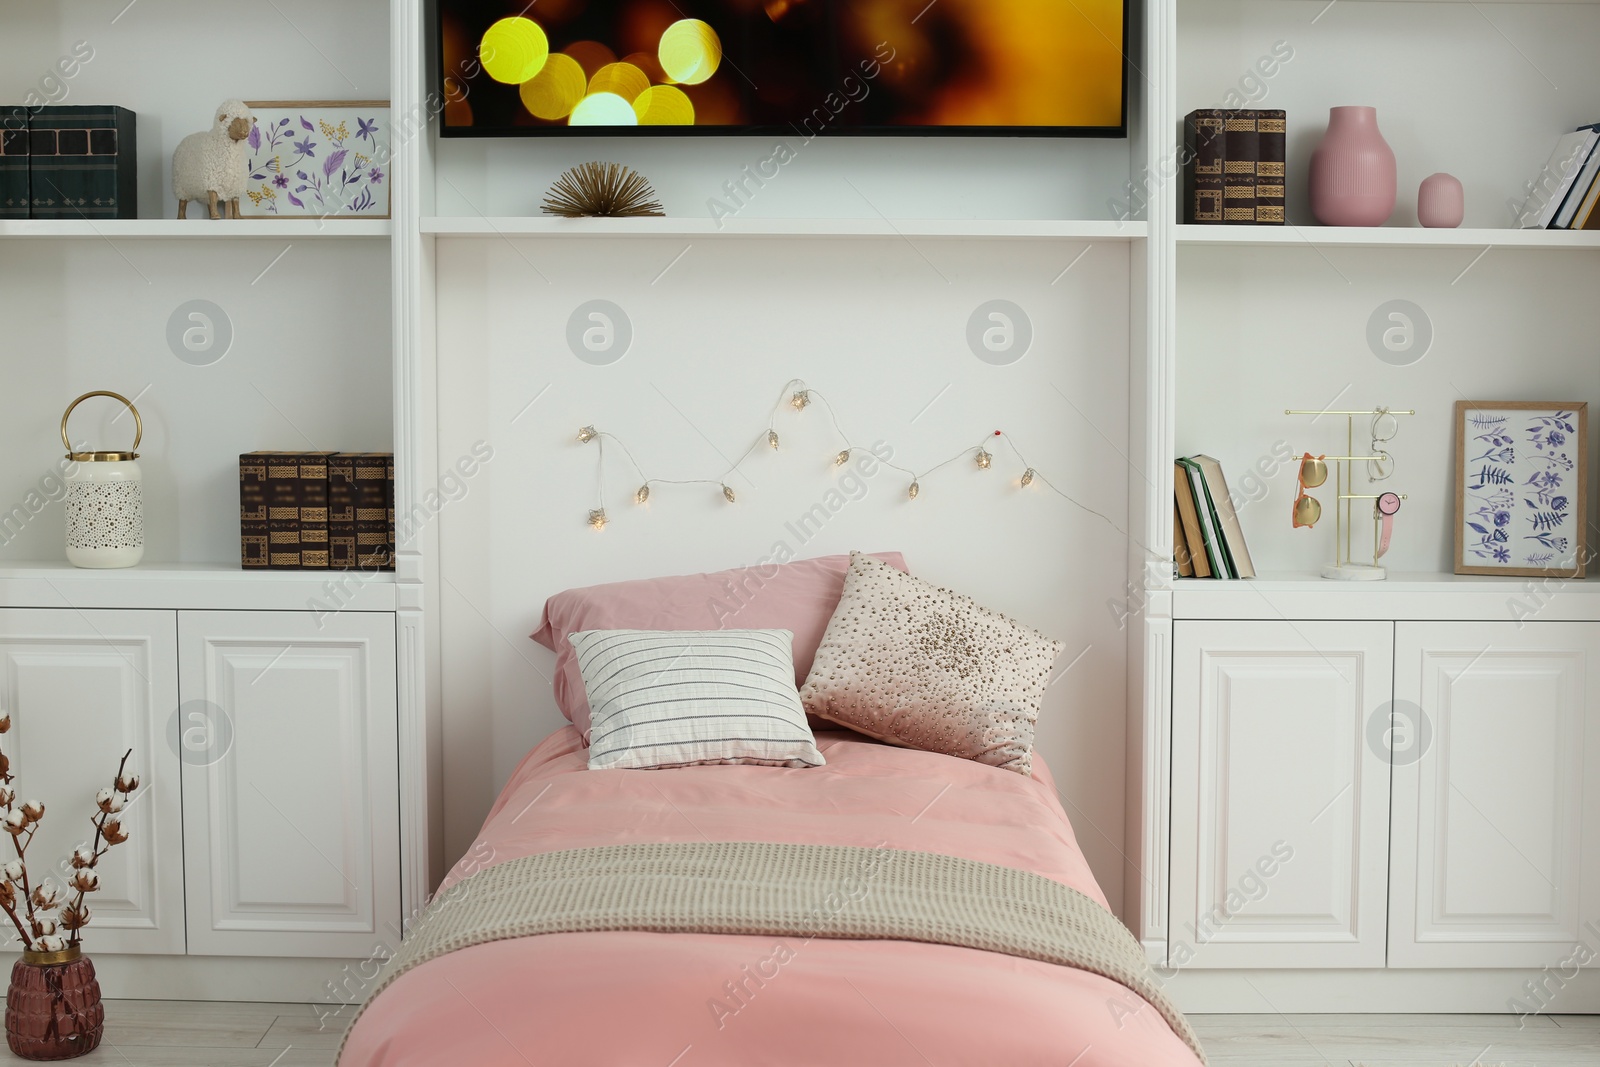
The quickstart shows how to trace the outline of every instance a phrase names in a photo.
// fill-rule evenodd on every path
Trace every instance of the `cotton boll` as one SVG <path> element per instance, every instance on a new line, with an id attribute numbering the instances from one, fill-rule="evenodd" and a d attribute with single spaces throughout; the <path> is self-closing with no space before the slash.
<path id="1" fill-rule="evenodd" d="M 20 860 L 11 860 L 5 864 L 3 869 L 5 877 L 7 881 L 20 884 L 24 877 L 25 873 L 25 868 L 23 864 Z"/>

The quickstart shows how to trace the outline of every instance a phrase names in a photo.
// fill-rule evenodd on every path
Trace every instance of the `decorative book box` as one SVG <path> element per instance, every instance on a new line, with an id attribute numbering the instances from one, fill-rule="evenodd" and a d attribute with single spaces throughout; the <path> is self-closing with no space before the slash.
<path id="1" fill-rule="evenodd" d="M 46 219 L 137 219 L 137 156 L 135 112 L 113 106 L 49 105 L 35 108 L 5 108 L 6 150 L 0 161 L 0 217 Z M 17 147 L 14 127 L 26 124 L 26 191 L 13 175 L 11 148 Z M 5 203 L 19 192 L 27 198 L 27 215 L 15 214 Z"/>

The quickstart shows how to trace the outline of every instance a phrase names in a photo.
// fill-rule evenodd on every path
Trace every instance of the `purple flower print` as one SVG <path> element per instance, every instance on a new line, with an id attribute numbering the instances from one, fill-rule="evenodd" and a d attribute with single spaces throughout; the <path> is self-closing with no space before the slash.
<path id="1" fill-rule="evenodd" d="M 374 184 L 378 184 L 382 182 L 384 175 L 383 171 L 378 168 L 373 168 L 370 172 L 369 177 L 369 181 Z"/>
<path id="2" fill-rule="evenodd" d="M 284 175 L 280 174 L 272 178 L 272 184 L 278 188 L 287 188 L 288 184 L 288 180 Z"/>
<path id="3" fill-rule="evenodd" d="M 1493 519 L 1495 527 L 1502 527 L 1509 524 L 1511 517 L 1508 511 L 1495 511 Z"/>
<path id="4" fill-rule="evenodd" d="M 1509 550 L 1504 546 L 1496 546 L 1493 550 L 1493 557 L 1497 562 L 1504 563 L 1508 562 L 1510 557 Z"/>
<path id="5" fill-rule="evenodd" d="M 1550 446 L 1558 446 L 1566 442 L 1566 436 L 1560 431 L 1556 430 L 1550 430 L 1546 436 L 1546 440 Z"/>
<path id="6" fill-rule="evenodd" d="M 360 119 L 358 116 L 358 125 L 357 138 L 360 140 L 365 140 L 369 138 L 375 139 L 378 123 L 376 116 L 370 120 Z"/>
<path id="7" fill-rule="evenodd" d="M 1567 507 L 1569 502 L 1567 496 L 1554 496 L 1550 503 L 1551 508 L 1556 511 L 1564 511 Z"/>
<path id="8" fill-rule="evenodd" d="M 304 140 L 294 143 L 293 148 L 304 157 L 309 158 L 315 158 L 314 151 L 316 147 L 316 142 L 312 142 L 308 136 Z"/>

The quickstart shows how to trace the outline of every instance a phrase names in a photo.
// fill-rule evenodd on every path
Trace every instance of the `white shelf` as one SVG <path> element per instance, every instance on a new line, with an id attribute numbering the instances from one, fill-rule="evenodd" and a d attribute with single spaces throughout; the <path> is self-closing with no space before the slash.
<path id="1" fill-rule="evenodd" d="M 384 219 L 258 219 L 216 220 L 195 217 L 188 219 L 82 220 L 18 220 L 0 221 L 0 238 L 51 239 L 297 239 L 324 238 L 388 238 L 392 232 L 391 220 Z"/>
<path id="2" fill-rule="evenodd" d="M 1432 572 L 1390 572 L 1388 580 L 1376 582 L 1334 581 L 1303 573 L 1266 573 L 1250 580 L 1179 579 L 1173 586 L 1173 617 L 1177 619 L 1337 620 L 1354 619 L 1521 621 L 1600 621 L 1600 579 L 1527 578 L 1462 575 Z"/>
<path id="3" fill-rule="evenodd" d="M 1600 249 L 1600 231 L 1489 229 L 1440 229 L 1396 227 L 1332 227 L 1213 225 L 1181 225 L 1175 228 L 1179 245 L 1204 246 L 1244 245 L 1249 246 L 1379 247 L 1414 248 Z"/>
<path id="4" fill-rule="evenodd" d="M 873 237 L 1029 238 L 1104 241 L 1133 241 L 1147 237 L 1146 223 L 1103 220 L 925 220 L 869 218 L 838 219 L 768 218 L 716 220 L 704 217 L 595 218 L 573 219 L 546 217 L 435 217 L 422 219 L 422 232 L 427 235 L 474 238 L 526 237 L 805 237 L 828 238 Z"/>
<path id="5" fill-rule="evenodd" d="M 81 570 L 63 561 L 0 562 L 0 607 L 55 607 L 88 608 L 395 611 L 397 599 L 394 573 L 269 570 L 243 570 L 235 565 L 151 563 L 120 570 Z"/>

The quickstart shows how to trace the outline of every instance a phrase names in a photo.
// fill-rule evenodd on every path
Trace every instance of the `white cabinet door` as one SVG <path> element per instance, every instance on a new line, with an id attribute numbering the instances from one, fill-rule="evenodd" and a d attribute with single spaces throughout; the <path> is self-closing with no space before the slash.
<path id="1" fill-rule="evenodd" d="M 74 847 L 91 840 L 95 792 L 111 785 L 123 753 L 133 750 L 127 767 L 141 775 L 142 785 L 122 819 L 131 837 L 100 862 L 101 889 L 87 896 L 94 917 L 83 938 L 91 953 L 184 953 L 185 943 L 179 760 L 167 736 L 177 708 L 176 615 L 171 611 L 0 609 L 0 708 L 11 714 L 14 726 L 1 743 L 11 761 L 19 797 L 42 800 L 47 812 L 27 852 L 31 883 L 48 874 L 63 885 L 64 861 Z M 0 837 L 0 860 L 11 857 L 13 846 L 9 837 Z"/>
<path id="2" fill-rule="evenodd" d="M 298 612 L 180 612 L 180 696 L 205 758 L 185 757 L 184 824 L 187 863 L 189 952 L 193 954 L 357 957 L 371 953 L 377 933 L 400 920 L 396 738 L 395 622 L 393 614 L 348 612 L 324 617 Z"/>
<path id="3" fill-rule="evenodd" d="M 1382 746 L 1368 741 L 1372 721 L 1387 723 L 1392 675 L 1393 624 L 1386 622 L 1178 622 L 1174 624 L 1172 875 L 1168 965 L 1210 967 L 1383 967 L 1385 960 L 1389 768 Z"/>
<path id="4" fill-rule="evenodd" d="M 1390 965 L 1408 967 L 1545 967 L 1571 958 L 1575 944 L 1594 942 L 1584 923 L 1600 920 L 1600 654 L 1600 623 L 1479 623 L 1399 623 L 1396 641 L 1396 709 L 1415 723 L 1416 740 L 1395 754 Z"/>

